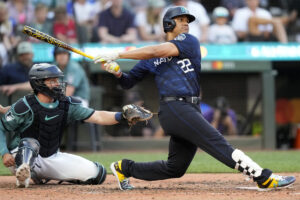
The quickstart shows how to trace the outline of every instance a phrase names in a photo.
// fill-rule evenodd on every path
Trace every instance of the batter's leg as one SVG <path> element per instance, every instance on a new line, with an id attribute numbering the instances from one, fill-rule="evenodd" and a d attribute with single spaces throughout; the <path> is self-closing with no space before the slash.
<path id="1" fill-rule="evenodd" d="M 183 139 L 171 136 L 169 146 L 169 151 L 168 160 L 166 161 L 163 160 L 151 162 L 135 162 L 131 160 L 123 159 L 121 167 L 122 171 L 126 177 L 132 177 L 144 180 L 150 180 L 148 181 L 157 180 L 161 180 L 171 178 L 176 178 L 180 177 L 184 175 L 194 156 L 197 149 L 195 145 L 188 141 Z"/>

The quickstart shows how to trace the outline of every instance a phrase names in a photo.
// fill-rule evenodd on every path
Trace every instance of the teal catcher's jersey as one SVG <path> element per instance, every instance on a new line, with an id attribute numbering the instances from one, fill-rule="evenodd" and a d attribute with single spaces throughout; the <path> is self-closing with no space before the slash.
<path id="1" fill-rule="evenodd" d="M 23 101 L 28 108 L 24 108 L 24 111 L 20 113 L 16 112 L 15 106 L 18 102 L 12 105 L 10 109 L 6 113 L 6 114 L 2 116 L 0 124 L 0 154 L 2 155 L 8 153 L 8 149 L 11 150 L 17 147 L 20 137 L 20 133 L 24 132 L 34 121 L 34 114 L 27 101 L 25 97 L 24 97 L 18 101 Z M 77 120 L 84 120 L 90 117 L 94 113 L 94 109 L 88 108 L 81 106 L 81 103 L 76 103 L 72 102 L 71 98 L 68 97 L 70 103 L 68 112 L 67 123 Z M 58 106 L 59 102 L 57 101 L 48 104 L 40 102 L 36 96 L 36 98 L 41 106 L 51 109 L 52 107 L 53 109 Z M 49 121 L 58 116 L 55 115 L 53 116 L 45 116 L 45 121 Z"/>

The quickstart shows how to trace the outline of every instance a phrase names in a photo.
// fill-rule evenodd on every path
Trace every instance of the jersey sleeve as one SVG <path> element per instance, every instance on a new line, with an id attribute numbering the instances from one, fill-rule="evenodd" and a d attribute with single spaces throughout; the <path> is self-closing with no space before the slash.
<path id="1" fill-rule="evenodd" d="M 199 55 L 200 47 L 199 41 L 193 36 L 192 35 L 183 33 L 184 34 L 179 34 L 177 37 L 170 41 L 171 43 L 175 44 L 179 52 L 179 57 L 182 58 L 193 58 L 198 56 Z"/>
<path id="2" fill-rule="evenodd" d="M 128 74 L 124 72 L 119 80 L 119 83 L 123 89 L 128 89 L 132 87 L 138 82 L 142 80 L 149 72 L 148 68 L 149 66 L 147 60 L 141 60 L 130 70 Z"/>
<path id="3" fill-rule="evenodd" d="M 15 107 L 18 102 L 14 104 L 13 104 L 10 109 L 6 112 L 6 114 L 1 117 L 0 124 L 0 154 L 3 155 L 9 152 L 7 146 L 6 133 L 12 134 L 16 132 L 16 134 L 20 132 L 30 124 L 32 120 L 32 114 L 29 110 L 22 113 L 17 113 L 15 109 Z"/>
<path id="4" fill-rule="evenodd" d="M 95 112 L 95 110 L 91 108 L 83 107 L 81 103 L 79 104 L 70 104 L 69 108 L 68 121 L 68 122 L 77 121 L 77 120 L 79 121 L 87 119 Z"/>

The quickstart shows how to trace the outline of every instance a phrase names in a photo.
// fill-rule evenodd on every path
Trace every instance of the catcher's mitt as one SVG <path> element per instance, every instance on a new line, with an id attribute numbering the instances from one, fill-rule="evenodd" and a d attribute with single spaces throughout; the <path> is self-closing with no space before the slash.
<path id="1" fill-rule="evenodd" d="M 145 108 L 132 104 L 128 104 L 130 105 L 126 105 L 122 107 L 123 113 L 122 111 L 123 116 L 127 121 L 129 125 L 133 125 L 140 121 L 145 121 L 151 119 L 153 115 L 153 113 L 148 110 L 145 109 Z"/>

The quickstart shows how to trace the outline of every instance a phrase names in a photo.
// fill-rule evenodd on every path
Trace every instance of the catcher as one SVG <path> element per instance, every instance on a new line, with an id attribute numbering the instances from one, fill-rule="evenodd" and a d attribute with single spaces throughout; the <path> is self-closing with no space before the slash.
<path id="1" fill-rule="evenodd" d="M 85 122 L 96 123 L 102 125 L 112 125 L 124 121 L 131 125 L 139 121 L 149 120 L 152 116 L 152 113 L 140 107 L 133 105 L 127 105 L 123 107 L 123 112 L 119 112 L 99 111 L 81 106 L 81 102 L 75 98 L 64 96 L 65 86 L 63 79 L 63 74 L 57 66 L 45 63 L 33 65 L 29 73 L 30 83 L 34 93 L 23 97 L 10 107 L 5 107 L 0 106 L 2 112 L 7 112 L 1 117 L 0 130 L 0 151 L 2 158 L 3 164 L 11 170 L 16 176 L 16 183 L 17 187 L 29 187 L 30 177 L 34 183 L 39 184 L 45 183 L 49 180 L 67 181 L 78 184 L 99 184 L 103 183 L 106 177 L 106 170 L 103 165 L 72 154 L 59 152 L 59 148 L 62 136 L 62 129 L 69 123 L 75 120 L 84 120 Z"/>

